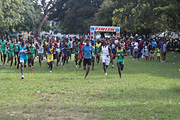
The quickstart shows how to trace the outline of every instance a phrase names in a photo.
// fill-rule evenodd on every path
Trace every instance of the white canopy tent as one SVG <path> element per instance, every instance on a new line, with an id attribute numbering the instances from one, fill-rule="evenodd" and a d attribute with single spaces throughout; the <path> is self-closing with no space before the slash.
<path id="1" fill-rule="evenodd" d="M 153 38 L 158 37 L 163 38 L 163 37 L 176 39 L 180 39 L 180 33 L 172 32 L 168 31 L 164 31 L 166 32 L 161 33 L 151 36 Z"/>

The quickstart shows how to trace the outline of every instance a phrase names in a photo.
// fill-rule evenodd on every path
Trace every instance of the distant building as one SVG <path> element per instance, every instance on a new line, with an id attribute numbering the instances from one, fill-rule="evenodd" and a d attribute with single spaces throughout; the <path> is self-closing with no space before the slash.
<path id="1" fill-rule="evenodd" d="M 60 21 L 52 20 L 50 21 L 49 22 L 51 27 L 55 27 L 60 25 L 61 22 Z"/>
<path id="2" fill-rule="evenodd" d="M 61 21 L 60 22 L 57 18 L 53 20 L 48 20 L 49 16 L 51 13 L 48 13 L 44 19 L 49 21 L 51 27 L 55 27 L 59 25 L 60 25 Z"/>

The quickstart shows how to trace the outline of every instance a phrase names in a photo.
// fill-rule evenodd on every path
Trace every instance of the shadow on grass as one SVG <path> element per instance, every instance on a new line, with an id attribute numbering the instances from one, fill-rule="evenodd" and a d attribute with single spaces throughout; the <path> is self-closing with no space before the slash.
<path id="1" fill-rule="evenodd" d="M 51 104 L 47 105 L 35 104 L 37 105 L 30 105 L 26 106 L 26 108 L 20 106 L 17 108 L 11 108 L 11 107 L 7 109 L 5 108 L 0 114 L 0 119 L 16 120 L 16 119 L 20 120 L 35 119 L 51 119 L 56 120 L 63 119 L 75 120 L 73 119 L 79 120 L 90 119 L 107 120 L 111 119 L 115 120 L 119 119 L 119 120 L 140 119 L 146 120 L 153 119 L 179 119 L 179 113 L 178 115 L 179 110 L 180 110 L 178 106 L 171 104 L 158 104 L 154 105 L 134 104 L 117 104 L 115 107 L 113 104 L 106 106 L 107 105 L 101 106 L 96 106 L 92 105 L 92 106 L 81 105 L 73 106 L 69 104 L 64 105 L 60 107 L 56 106 L 55 104 Z"/>

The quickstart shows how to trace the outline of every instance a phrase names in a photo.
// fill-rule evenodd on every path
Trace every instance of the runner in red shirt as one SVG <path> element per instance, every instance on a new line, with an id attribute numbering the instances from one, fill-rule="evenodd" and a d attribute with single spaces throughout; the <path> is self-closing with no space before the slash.
<path id="1" fill-rule="evenodd" d="M 81 40 L 79 46 L 79 51 L 78 55 L 79 61 L 79 70 L 81 68 L 81 64 L 83 57 L 82 53 L 81 52 L 82 47 L 84 46 L 83 41 L 84 40 Z"/>
<path id="2" fill-rule="evenodd" d="M 138 45 L 138 59 L 140 59 L 142 55 L 141 52 L 143 44 L 143 42 L 141 40 Z"/>

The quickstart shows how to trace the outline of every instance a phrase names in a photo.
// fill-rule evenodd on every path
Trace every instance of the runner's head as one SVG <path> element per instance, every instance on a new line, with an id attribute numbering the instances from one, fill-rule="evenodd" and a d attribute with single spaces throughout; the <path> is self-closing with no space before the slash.
<path id="1" fill-rule="evenodd" d="M 24 45 L 25 45 L 25 39 L 21 39 L 21 44 Z"/>
<path id="2" fill-rule="evenodd" d="M 104 39 L 103 44 L 103 45 L 107 45 L 107 43 Z"/>
<path id="3" fill-rule="evenodd" d="M 52 42 L 48 43 L 50 44 L 50 48 L 52 48 Z"/>
<path id="4" fill-rule="evenodd" d="M 76 43 L 78 43 L 78 39 L 77 38 L 75 39 Z"/>
<path id="5" fill-rule="evenodd" d="M 89 46 L 89 39 L 86 39 L 86 45 Z"/>
<path id="6" fill-rule="evenodd" d="M 16 43 L 18 43 L 19 39 L 20 38 L 16 37 Z"/>
<path id="7" fill-rule="evenodd" d="M 12 37 L 11 40 L 12 44 L 14 42 Z"/>
<path id="8" fill-rule="evenodd" d="M 4 41 L 4 36 L 2 36 L 2 41 Z"/>
<path id="9" fill-rule="evenodd" d="M 83 39 L 80 39 L 80 43 L 82 44 L 83 43 Z"/>
<path id="10" fill-rule="evenodd" d="M 68 43 L 68 38 L 66 38 L 65 41 L 66 42 Z"/>
<path id="11" fill-rule="evenodd" d="M 31 40 L 30 38 L 30 44 L 34 43 L 33 42 L 32 38 Z"/>
<path id="12" fill-rule="evenodd" d="M 112 40 L 112 43 L 116 42 L 115 41 L 114 37 Z"/>
<path id="13" fill-rule="evenodd" d="M 56 42 L 59 43 L 59 39 L 60 38 L 56 37 Z"/>
<path id="14" fill-rule="evenodd" d="M 7 41 L 11 40 L 9 39 L 11 38 L 7 37 Z"/>
<path id="15" fill-rule="evenodd" d="M 66 40 L 64 38 L 63 43 L 64 45 L 66 41 Z"/>
<path id="16" fill-rule="evenodd" d="M 100 39 L 98 39 L 97 41 L 98 45 L 100 43 Z"/>
<path id="17" fill-rule="evenodd" d="M 121 49 L 121 43 L 119 43 L 117 44 L 119 49 Z"/>

